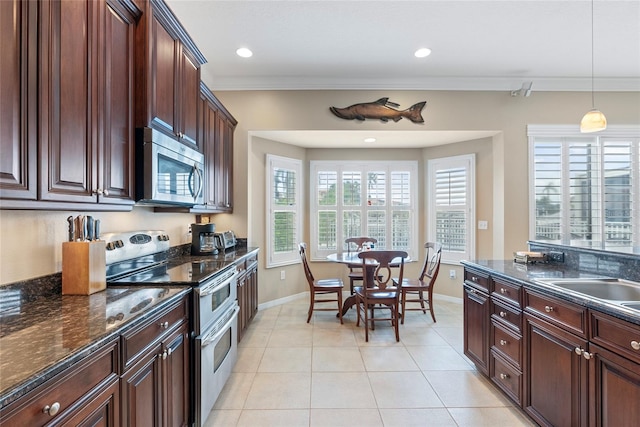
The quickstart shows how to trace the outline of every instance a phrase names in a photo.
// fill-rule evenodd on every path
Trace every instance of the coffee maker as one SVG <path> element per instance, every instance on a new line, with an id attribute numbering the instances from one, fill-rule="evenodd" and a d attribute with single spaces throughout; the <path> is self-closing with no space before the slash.
<path id="1" fill-rule="evenodd" d="M 199 224 L 195 223 L 191 225 L 192 240 L 191 253 L 193 255 L 214 255 L 218 253 L 215 240 L 215 223 L 209 223 Z"/>

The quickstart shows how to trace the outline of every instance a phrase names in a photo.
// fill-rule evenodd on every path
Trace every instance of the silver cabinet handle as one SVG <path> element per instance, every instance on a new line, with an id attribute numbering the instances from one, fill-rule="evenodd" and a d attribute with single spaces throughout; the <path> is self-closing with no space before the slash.
<path id="1" fill-rule="evenodd" d="M 168 355 L 166 350 L 161 354 L 161 358 L 164 360 L 166 360 Z"/>
<path id="2" fill-rule="evenodd" d="M 160 328 L 165 329 L 167 329 L 169 325 L 169 323 L 170 322 L 167 321 L 159 323 Z"/>
<path id="3" fill-rule="evenodd" d="M 503 318 L 507 316 L 507 313 L 503 311 L 499 311 L 501 312 L 499 313 L 500 317 L 504 317 Z"/>
<path id="4" fill-rule="evenodd" d="M 545 306 L 544 308 L 545 312 L 549 313 L 554 311 L 554 308 L 551 306 Z"/>
<path id="5" fill-rule="evenodd" d="M 505 345 L 509 342 L 505 340 L 500 340 L 500 345 L 504 346 Z"/>
<path id="6" fill-rule="evenodd" d="M 472 281 L 477 282 L 478 280 L 479 279 L 475 276 L 472 276 L 471 279 Z"/>
<path id="7" fill-rule="evenodd" d="M 505 379 L 507 379 L 511 377 L 507 374 L 501 373 L 500 376 L 500 378 L 504 380 Z"/>
<path id="8" fill-rule="evenodd" d="M 172 356 L 171 355 L 173 351 L 173 350 L 172 348 L 168 348 L 167 353 L 168 356 Z"/>
<path id="9" fill-rule="evenodd" d="M 636 350 L 640 350 L 640 342 L 633 340 L 632 340 L 630 344 L 633 349 Z"/>
<path id="10" fill-rule="evenodd" d="M 502 288 L 500 290 L 501 294 L 505 294 L 507 292 L 506 289 Z"/>
<path id="11" fill-rule="evenodd" d="M 60 408 L 60 403 L 58 402 L 54 402 L 51 406 L 47 405 L 43 408 L 42 412 L 52 416 L 56 415 L 59 412 Z"/>

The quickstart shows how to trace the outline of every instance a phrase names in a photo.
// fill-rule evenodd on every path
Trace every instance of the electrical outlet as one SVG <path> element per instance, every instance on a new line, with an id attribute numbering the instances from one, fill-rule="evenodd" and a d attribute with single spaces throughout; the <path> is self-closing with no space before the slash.
<path id="1" fill-rule="evenodd" d="M 563 252 L 555 251 L 550 251 L 547 255 L 548 259 L 551 261 L 555 262 L 564 263 L 564 254 Z"/>
<path id="2" fill-rule="evenodd" d="M 281 270 L 280 274 L 280 278 L 281 280 L 285 280 L 285 270 Z"/>
<path id="3" fill-rule="evenodd" d="M 450 280 L 451 279 L 455 279 L 456 277 L 456 270 L 452 269 L 451 269 L 449 273 Z"/>
<path id="4" fill-rule="evenodd" d="M 481 230 L 487 230 L 488 228 L 488 221 L 482 220 L 480 221 L 478 221 L 478 229 Z"/>

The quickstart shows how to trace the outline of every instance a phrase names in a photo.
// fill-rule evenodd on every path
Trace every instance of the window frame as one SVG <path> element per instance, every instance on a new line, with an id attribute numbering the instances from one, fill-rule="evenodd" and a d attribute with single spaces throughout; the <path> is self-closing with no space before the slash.
<path id="1" fill-rule="evenodd" d="M 640 171 L 640 126 L 632 125 L 620 125 L 609 126 L 606 130 L 595 133 L 580 133 L 578 125 L 528 125 L 527 129 L 529 158 L 528 162 L 529 174 L 529 239 L 533 241 L 538 240 L 536 230 L 537 221 L 536 198 L 536 165 L 535 148 L 536 140 L 556 138 L 560 144 L 562 153 L 565 157 L 560 160 L 562 179 L 561 211 L 559 231 L 560 237 L 559 242 L 555 240 L 549 242 L 564 245 L 575 245 L 571 238 L 570 193 L 569 165 L 571 161 L 568 157 L 568 143 L 577 141 L 592 142 L 597 151 L 598 178 L 599 182 L 596 190 L 601 198 L 606 194 L 606 164 L 604 160 L 605 152 L 603 148 L 609 143 L 615 143 L 621 141 L 631 142 L 631 171 Z M 640 173 L 630 176 L 631 215 L 632 219 L 631 224 L 632 230 L 630 247 L 610 245 L 612 241 L 605 237 L 607 232 L 604 197 L 598 201 L 597 209 L 600 213 L 597 225 L 599 240 L 589 240 L 590 244 L 581 246 L 599 250 L 604 250 L 618 252 L 634 252 L 640 245 L 640 216 L 636 213 L 640 212 Z"/>
<path id="2" fill-rule="evenodd" d="M 271 268 L 300 263 L 299 253 L 297 245 L 300 241 L 302 237 L 304 211 L 303 210 L 304 177 L 302 171 L 302 160 L 267 154 L 266 157 L 266 213 L 266 245 L 267 245 L 266 268 Z M 291 251 L 277 253 L 274 248 L 275 240 L 274 215 L 276 211 L 282 211 L 293 212 L 295 215 L 295 220 L 294 233 L 296 238 Z M 273 199 L 275 182 L 274 168 L 286 169 L 292 171 L 297 175 L 295 191 L 295 205 L 286 209 L 281 206 L 276 206 Z"/>
<path id="3" fill-rule="evenodd" d="M 475 191 L 476 185 L 475 162 L 475 153 L 432 159 L 427 161 L 427 233 L 429 241 L 436 241 L 437 232 L 436 231 L 437 222 L 436 221 L 438 209 L 436 202 L 436 175 L 439 170 L 455 168 L 465 168 L 467 178 L 466 185 L 466 202 L 463 208 L 454 210 L 466 210 L 468 216 L 466 238 L 465 252 L 456 252 L 448 251 L 443 246 L 441 261 L 442 263 L 459 265 L 461 260 L 470 260 L 475 259 L 476 233 L 475 221 L 476 215 Z"/>
<path id="4" fill-rule="evenodd" d="M 337 161 L 315 160 L 310 162 L 310 182 L 309 186 L 310 196 L 310 259 L 314 261 L 326 261 L 326 256 L 335 252 L 339 253 L 343 252 L 344 233 L 343 214 L 344 210 L 357 210 L 361 211 L 362 231 L 363 235 L 366 234 L 367 219 L 367 212 L 374 210 L 382 210 L 386 211 L 385 225 L 385 235 L 388 241 L 392 242 L 392 223 L 394 211 L 409 210 L 411 216 L 409 220 L 412 231 L 410 235 L 418 237 L 419 227 L 419 178 L 417 161 Z M 384 207 L 367 205 L 367 192 L 365 184 L 361 186 L 361 203 L 357 209 L 351 206 L 342 206 L 342 172 L 361 172 L 361 182 L 366 182 L 368 172 L 385 172 L 387 181 L 386 190 L 386 203 Z M 319 249 L 319 240 L 318 217 L 314 213 L 320 210 L 332 211 L 331 209 L 319 204 L 318 197 L 318 175 L 319 171 L 330 172 L 336 172 L 336 203 L 335 207 L 336 215 L 336 248 Z M 408 172 L 410 177 L 409 197 L 411 206 L 400 209 L 393 207 L 391 190 L 392 174 L 399 172 Z M 409 243 L 408 253 L 410 258 L 417 259 L 419 242 L 417 237 L 413 237 Z"/>

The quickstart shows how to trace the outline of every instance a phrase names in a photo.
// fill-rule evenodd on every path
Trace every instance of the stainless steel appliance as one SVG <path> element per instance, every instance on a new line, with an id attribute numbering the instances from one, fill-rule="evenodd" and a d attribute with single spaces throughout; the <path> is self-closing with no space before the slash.
<path id="1" fill-rule="evenodd" d="M 141 231 L 125 233 L 109 233 L 102 235 L 107 244 L 107 283 L 109 287 L 122 286 L 154 286 L 187 285 L 192 287 L 191 330 L 193 355 L 192 366 L 192 377 L 195 381 L 193 414 L 195 426 L 201 426 L 205 421 L 229 376 L 237 360 L 237 318 L 239 310 L 237 302 L 237 270 L 233 259 L 216 259 L 212 258 L 200 259 L 190 262 L 181 262 L 168 259 L 168 252 L 170 245 L 169 237 L 162 231 Z"/>
<path id="2" fill-rule="evenodd" d="M 195 223 L 191 225 L 192 242 L 191 249 L 191 255 L 212 255 L 218 253 L 215 236 L 215 224 L 211 223 L 201 224 Z"/>
<path id="3" fill-rule="evenodd" d="M 215 244 L 218 250 L 223 251 L 230 249 L 235 248 L 237 241 L 236 237 L 234 232 L 230 230 L 219 233 L 215 233 L 214 237 L 215 239 Z"/>
<path id="4" fill-rule="evenodd" d="M 137 128 L 136 133 L 136 199 L 138 203 L 153 205 L 176 205 L 191 206 L 203 203 L 204 167 L 204 155 L 194 147 L 190 147 L 156 130 L 149 128 Z"/>

